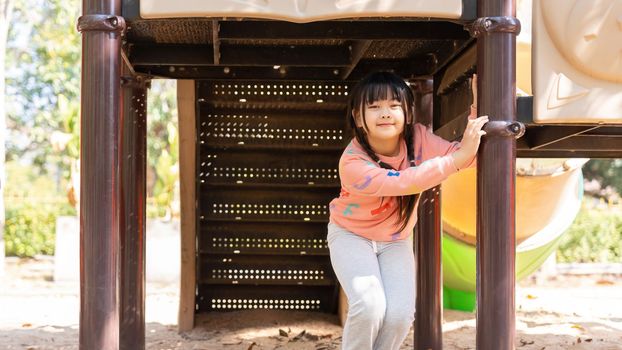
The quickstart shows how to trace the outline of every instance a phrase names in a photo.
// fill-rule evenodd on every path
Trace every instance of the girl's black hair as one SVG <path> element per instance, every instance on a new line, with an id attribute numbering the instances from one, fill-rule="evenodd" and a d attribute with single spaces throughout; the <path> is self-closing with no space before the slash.
<path id="1" fill-rule="evenodd" d="M 383 168 L 397 170 L 379 159 L 378 155 L 373 151 L 367 139 L 366 134 L 368 127 L 365 120 L 364 110 L 365 105 L 380 100 L 397 100 L 401 102 L 405 117 L 404 130 L 402 135 L 407 147 L 407 158 L 410 166 L 415 166 L 414 145 L 414 97 L 412 91 L 402 78 L 390 72 L 375 72 L 368 75 L 356 84 L 351 91 L 347 117 L 349 121 L 349 125 L 354 132 L 354 136 L 369 156 Z M 398 216 L 396 224 L 400 225 L 399 233 L 405 228 L 412 215 L 417 202 L 419 198 L 419 194 L 401 196 L 397 197 L 398 209 Z M 363 127 L 357 126 L 356 117 L 362 121 Z"/>

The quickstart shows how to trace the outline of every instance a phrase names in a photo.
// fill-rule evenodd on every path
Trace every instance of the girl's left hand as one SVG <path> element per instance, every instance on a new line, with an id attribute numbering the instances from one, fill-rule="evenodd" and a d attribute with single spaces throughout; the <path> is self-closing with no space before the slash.
<path id="1" fill-rule="evenodd" d="M 477 118 L 468 120 L 467 126 L 463 134 L 460 148 L 452 154 L 455 166 L 460 170 L 470 163 L 477 153 L 481 138 L 481 137 L 487 133 L 481 129 L 489 120 L 488 116 L 482 116 Z"/>

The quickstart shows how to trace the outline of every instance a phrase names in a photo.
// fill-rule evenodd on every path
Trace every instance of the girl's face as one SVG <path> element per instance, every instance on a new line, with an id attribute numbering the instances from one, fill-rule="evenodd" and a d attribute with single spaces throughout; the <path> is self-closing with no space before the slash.
<path id="1" fill-rule="evenodd" d="M 399 100 L 394 99 L 392 100 L 378 100 L 364 106 L 364 116 L 367 129 L 367 137 L 371 143 L 380 142 L 396 142 L 402 137 L 401 135 L 404 129 L 405 115 L 402 104 Z"/>

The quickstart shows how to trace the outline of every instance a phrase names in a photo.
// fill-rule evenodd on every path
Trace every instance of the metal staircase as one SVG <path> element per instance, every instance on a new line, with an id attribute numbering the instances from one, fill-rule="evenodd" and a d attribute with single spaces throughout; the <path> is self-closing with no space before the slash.
<path id="1" fill-rule="evenodd" d="M 196 82 L 197 101 L 197 313 L 246 309 L 278 309 L 335 312 L 337 305 L 337 281 L 331 268 L 326 240 L 329 201 L 339 193 L 338 160 L 345 144 L 351 139 L 346 133 L 345 117 L 348 83 L 295 81 L 201 81 Z"/>

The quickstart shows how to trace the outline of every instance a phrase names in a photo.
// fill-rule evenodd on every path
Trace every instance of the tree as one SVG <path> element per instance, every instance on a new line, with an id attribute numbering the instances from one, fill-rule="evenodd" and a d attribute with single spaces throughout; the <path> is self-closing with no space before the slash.
<path id="1" fill-rule="evenodd" d="M 0 100 L 0 275 L 4 275 L 4 259 L 5 255 L 4 232 L 5 215 L 4 200 L 3 194 L 5 185 L 5 158 L 6 128 L 5 95 L 5 63 L 8 31 L 12 10 L 12 0 L 0 0 L 0 96 L 2 96 L 2 100 Z"/>
<path id="2" fill-rule="evenodd" d="M 58 192 L 66 190 L 63 185 L 69 181 L 79 155 L 79 110 L 81 54 L 81 40 L 76 28 L 76 21 L 79 15 L 80 0 L 15 0 L 14 20 L 9 33 L 7 65 L 11 68 L 7 77 L 7 86 L 10 103 L 7 122 L 10 135 L 7 146 L 7 160 L 27 160 L 42 174 L 48 174 L 57 178 Z M 178 162 L 176 143 L 176 107 L 175 82 L 158 80 L 153 82 L 149 95 L 148 136 L 148 187 L 150 216 L 175 216 L 170 204 L 173 199 L 174 181 L 177 175 L 174 170 Z"/>
<path id="3" fill-rule="evenodd" d="M 618 196 L 622 193 L 622 159 L 591 159 L 583 168 L 584 177 L 588 180 L 595 180 L 600 184 L 600 188 L 596 190 L 599 192 L 592 194 L 604 197 L 609 197 L 613 195 Z"/>
<path id="4" fill-rule="evenodd" d="M 52 144 L 58 139 L 59 133 L 72 133 L 71 127 L 77 123 L 79 110 L 81 54 L 80 35 L 76 29 L 76 21 L 79 15 L 80 5 L 79 0 L 14 0 L 15 4 L 13 21 L 9 34 L 7 64 L 10 68 L 7 74 L 7 92 L 10 102 L 8 116 L 9 129 L 11 134 L 8 140 L 7 158 L 25 160 L 33 164 L 41 173 L 56 176 L 58 186 L 61 179 L 68 179 L 74 154 L 70 154 L 71 150 L 56 147 Z"/>

